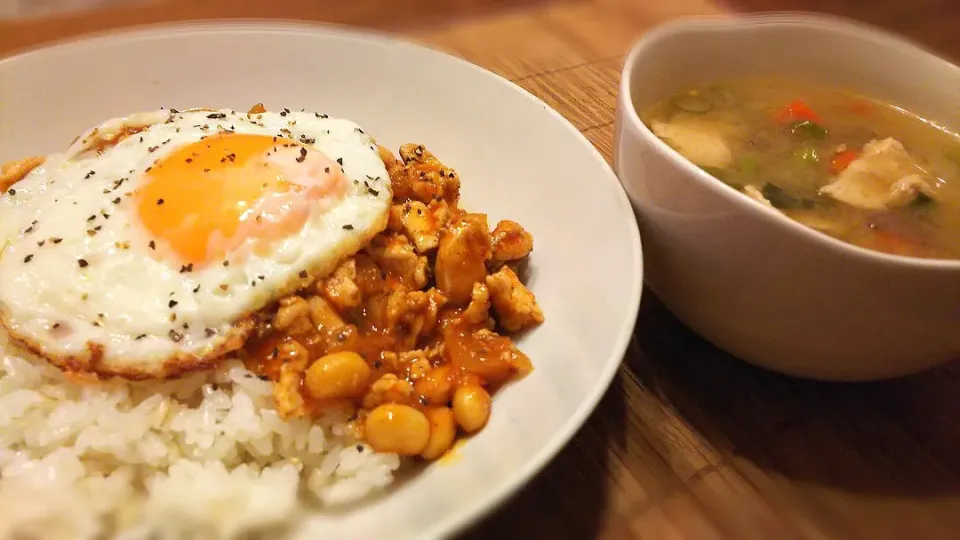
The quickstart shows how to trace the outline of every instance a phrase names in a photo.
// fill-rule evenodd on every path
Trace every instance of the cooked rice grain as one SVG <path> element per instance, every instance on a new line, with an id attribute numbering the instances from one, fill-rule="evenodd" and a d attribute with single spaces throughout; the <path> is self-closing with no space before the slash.
<path id="1" fill-rule="evenodd" d="M 395 455 L 377 454 L 348 433 L 343 415 L 328 414 L 314 422 L 301 419 L 283 422 L 274 410 L 270 383 L 258 379 L 238 361 L 225 362 L 214 374 L 197 374 L 175 381 L 136 383 L 115 380 L 92 384 L 68 380 L 62 372 L 8 343 L 6 334 L 0 334 L 0 538 L 89 539 L 114 536 L 132 540 L 144 538 L 231 538 L 291 524 L 305 508 L 355 501 L 390 484 L 401 460 Z"/>

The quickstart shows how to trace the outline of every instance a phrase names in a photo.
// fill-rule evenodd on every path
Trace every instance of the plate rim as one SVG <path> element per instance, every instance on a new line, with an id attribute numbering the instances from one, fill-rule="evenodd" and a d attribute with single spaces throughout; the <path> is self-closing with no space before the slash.
<path id="1" fill-rule="evenodd" d="M 119 28 L 95 31 L 51 41 L 14 51 L 0 58 L 0 69 L 69 50 L 113 42 L 119 45 L 128 40 L 200 33 L 213 34 L 242 34 L 246 32 L 277 32 L 324 36 L 329 38 L 373 42 L 387 46 L 412 48 L 437 55 L 507 86 L 547 112 L 558 122 L 558 127 L 570 131 L 585 147 L 603 174 L 603 181 L 611 183 L 617 204 L 629 218 L 622 226 L 629 237 L 632 263 L 630 288 L 625 296 L 635 307 L 630 315 L 622 321 L 609 355 L 605 360 L 596 384 L 587 392 L 568 420 L 534 453 L 529 456 L 509 481 L 499 483 L 478 498 L 474 504 L 456 510 L 417 535 L 423 538 L 446 538 L 470 528 L 514 498 L 556 458 L 585 424 L 611 386 L 633 339 L 643 293 L 644 272 L 641 234 L 632 205 L 614 170 L 594 144 L 564 116 L 542 100 L 514 82 L 488 69 L 440 49 L 422 44 L 400 33 L 355 27 L 343 24 L 313 22 L 291 19 L 240 18 L 207 19 L 125 25 Z M 363 512 L 362 503 L 357 511 Z"/>

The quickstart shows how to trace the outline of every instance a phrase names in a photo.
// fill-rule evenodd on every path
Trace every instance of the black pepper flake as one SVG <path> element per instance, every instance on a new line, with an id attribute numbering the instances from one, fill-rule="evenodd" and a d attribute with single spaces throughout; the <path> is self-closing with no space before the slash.
<path id="1" fill-rule="evenodd" d="M 281 111 L 280 114 L 281 117 L 283 117 L 287 116 L 287 112 L 283 111 Z"/>
<path id="2" fill-rule="evenodd" d="M 62 242 L 63 239 L 62 238 L 54 237 L 50 239 L 53 244 L 58 244 Z"/>
<path id="3" fill-rule="evenodd" d="M 16 195 L 16 190 L 11 188 L 11 189 L 8 190 L 7 193 L 12 196 Z"/>
<path id="4" fill-rule="evenodd" d="M 89 229 L 85 232 L 90 236 L 94 236 L 96 233 L 97 232 L 92 229 Z"/>
<path id="5" fill-rule="evenodd" d="M 308 272 L 304 270 L 301 270 L 299 273 L 299 277 L 305 279 L 308 277 Z"/>
<path id="6" fill-rule="evenodd" d="M 198 285 L 193 289 L 193 293 L 195 293 L 199 292 L 199 291 L 201 287 L 202 286 Z"/>
<path id="7" fill-rule="evenodd" d="M 304 144 L 313 144 L 317 141 L 316 140 L 315 138 L 308 138 L 304 135 L 302 135 L 300 139 L 300 142 Z"/>
<path id="8" fill-rule="evenodd" d="M 99 231 L 103 228 L 101 227 L 103 226 L 99 225 L 95 227 L 94 226 L 93 230 L 98 231 Z"/>
<path id="9" fill-rule="evenodd" d="M 105 218 L 103 219 L 108 219 L 110 218 L 110 214 L 107 214 L 105 211 L 101 210 L 101 215 Z"/>
<path id="10" fill-rule="evenodd" d="M 210 337 L 216 334 L 216 332 L 214 329 L 210 328 L 205 328 L 204 332 L 207 337 Z"/>
<path id="11" fill-rule="evenodd" d="M 151 240 L 148 244 L 148 246 L 151 250 L 155 250 L 156 246 L 155 241 Z"/>
<path id="12" fill-rule="evenodd" d="M 176 108 L 171 108 L 170 110 L 171 114 L 179 114 L 179 110 L 175 109 Z"/>
<path id="13" fill-rule="evenodd" d="M 206 169 L 203 169 L 204 174 L 205 173 L 208 173 L 212 170 L 208 168 L 204 168 Z"/>
<path id="14" fill-rule="evenodd" d="M 150 166 L 146 168 L 144 172 L 147 173 L 151 171 L 153 167 L 151 166 Z"/>
<path id="15" fill-rule="evenodd" d="M 44 240 L 40 240 L 42 241 L 37 242 L 37 246 L 40 247 L 44 246 L 46 241 Z"/>
<path id="16" fill-rule="evenodd" d="M 95 321 L 91 324 L 96 327 L 100 327 L 102 325 L 97 321 Z"/>
<path id="17" fill-rule="evenodd" d="M 305 160 L 307 155 L 307 151 L 306 148 L 301 148 L 300 151 L 300 155 L 296 158 L 296 162 L 301 163 Z"/>
<path id="18" fill-rule="evenodd" d="M 329 173 L 330 172 L 330 168 L 329 167 L 325 167 L 324 170 L 325 173 Z"/>
<path id="19" fill-rule="evenodd" d="M 88 266 L 89 264 L 87 260 L 80 258 L 77 262 L 80 268 L 84 268 Z"/>
<path id="20" fill-rule="evenodd" d="M 228 290 L 229 286 L 228 284 L 220 284 L 219 287 L 221 290 L 226 291 Z"/>
<path id="21" fill-rule="evenodd" d="M 163 205 L 165 201 L 164 200 L 163 198 L 158 198 L 156 204 L 159 205 Z"/>
<path id="22" fill-rule="evenodd" d="M 223 268 L 224 267 L 228 267 L 229 266 L 229 262 L 228 260 L 224 260 L 222 263 Z"/>
<path id="23" fill-rule="evenodd" d="M 24 230 L 24 234 L 28 234 L 33 232 L 34 230 L 34 226 L 32 225 L 26 229 Z"/>
<path id="24" fill-rule="evenodd" d="M 252 281 L 250 282 L 251 286 L 252 287 L 256 287 L 256 281 Z"/>
<path id="25" fill-rule="evenodd" d="M 355 227 L 351 224 L 346 224 L 341 227 L 345 230 L 353 230 L 354 228 Z"/>
<path id="26" fill-rule="evenodd" d="M 150 152 L 151 153 L 156 151 L 159 147 L 157 146 L 151 146 L 147 148 L 148 152 Z"/>
<path id="27" fill-rule="evenodd" d="M 96 215 L 92 215 L 88 217 L 86 221 L 89 222 L 95 220 L 97 216 Z"/>
<path id="28" fill-rule="evenodd" d="M 364 450 L 364 448 L 362 444 L 357 444 L 356 447 L 357 452 L 362 453 Z"/>
<path id="29" fill-rule="evenodd" d="M 171 313 L 171 314 L 169 317 L 169 321 L 171 322 L 175 322 L 177 319 L 177 314 L 175 313 Z"/>
<path id="30" fill-rule="evenodd" d="M 379 195 L 379 191 L 376 190 L 368 187 L 368 192 L 375 197 Z"/>
<path id="31" fill-rule="evenodd" d="M 219 113 L 214 113 L 207 115 L 208 120 L 209 119 L 221 119 L 226 118 L 226 114 L 225 113 L 221 113 L 217 112 Z"/>
<path id="32" fill-rule="evenodd" d="M 189 329 L 189 324 L 185 322 L 182 324 L 182 328 L 185 330 Z"/>
<path id="33" fill-rule="evenodd" d="M 183 265 L 180 270 L 180 273 L 192 272 L 193 270 L 193 263 L 189 263 L 191 264 Z"/>
<path id="34" fill-rule="evenodd" d="M 30 263 L 34 256 L 33 254 L 29 254 L 24 258 L 23 262 L 26 263 Z"/>
<path id="35" fill-rule="evenodd" d="M 236 155 L 235 153 L 231 153 L 226 156 L 226 157 L 230 162 L 234 162 L 236 157 Z"/>
<path id="36" fill-rule="evenodd" d="M 187 163 L 192 163 L 193 159 L 191 158 L 186 158 L 185 161 Z"/>
<path id="37" fill-rule="evenodd" d="M 61 323 L 57 322 L 58 323 L 53 323 L 55 324 L 51 327 L 54 329 L 59 329 L 61 325 Z"/>
<path id="38" fill-rule="evenodd" d="M 257 277 L 260 281 L 264 281 L 265 280 L 265 276 L 263 275 L 258 275 Z"/>
<path id="39" fill-rule="evenodd" d="M 343 159 L 344 158 L 340 157 L 336 160 L 338 164 L 342 166 L 343 164 Z"/>
<path id="40" fill-rule="evenodd" d="M 171 308 L 175 307 L 179 303 L 175 300 L 170 300 L 168 303 L 168 307 Z"/>
<path id="41" fill-rule="evenodd" d="M 142 136 L 139 137 L 139 141 L 140 143 L 144 142 L 144 140 Z"/>
<path id="42" fill-rule="evenodd" d="M 135 340 L 141 340 L 147 337 L 146 334 L 142 334 L 135 337 Z"/>
<path id="43" fill-rule="evenodd" d="M 92 177 L 96 174 L 95 171 L 91 170 L 92 171 L 87 172 L 84 178 L 84 179 L 88 179 Z"/>
<path id="44" fill-rule="evenodd" d="M 375 360 L 373 363 L 373 367 L 376 369 L 378 369 L 382 367 L 382 362 L 379 360 Z"/>
<path id="45" fill-rule="evenodd" d="M 363 134 L 364 132 L 361 128 L 358 127 L 354 129 L 359 133 Z"/>
<path id="46" fill-rule="evenodd" d="M 183 339 L 183 335 L 175 330 L 171 329 L 168 334 L 171 340 L 175 342 L 179 342 Z"/>
<path id="47" fill-rule="evenodd" d="M 113 205 L 114 204 L 118 204 L 120 203 L 122 199 L 119 197 L 118 197 L 112 200 Z"/>

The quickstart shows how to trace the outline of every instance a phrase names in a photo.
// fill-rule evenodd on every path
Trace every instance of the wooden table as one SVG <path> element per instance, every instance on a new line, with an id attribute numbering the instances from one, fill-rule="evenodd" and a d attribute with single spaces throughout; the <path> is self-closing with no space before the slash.
<path id="1" fill-rule="evenodd" d="M 828 538 L 930 540 L 960 537 L 960 364 L 899 381 L 861 385 L 825 384 L 790 379 L 754 369 L 712 348 L 673 319 L 651 292 L 644 295 L 634 340 L 617 379 L 592 418 L 560 456 L 527 489 L 463 538 L 610 538 L 771 540 Z M 707 0 L 354 0 L 350 2 L 294 0 L 150 0 L 131 6 L 41 20 L 0 23 L 0 54 L 78 33 L 144 22 L 224 16 L 311 19 L 390 29 L 472 60 L 518 83 L 567 116 L 609 158 L 619 64 L 629 43 L 646 28 L 669 18 L 691 14 L 718 14 L 726 10 L 810 7 L 855 16 L 870 4 L 863 18 L 898 30 L 954 56 L 960 56 L 960 5 L 954 0 L 898 0 L 870 3 L 845 0 L 735 0 L 723 6 Z"/>

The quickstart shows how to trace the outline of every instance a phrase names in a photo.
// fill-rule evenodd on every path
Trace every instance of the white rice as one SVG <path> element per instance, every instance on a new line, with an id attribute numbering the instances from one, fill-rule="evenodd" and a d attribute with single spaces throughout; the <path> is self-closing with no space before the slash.
<path id="1" fill-rule="evenodd" d="M 270 384 L 255 377 L 238 361 L 228 361 L 214 374 L 196 374 L 176 381 L 136 383 L 115 380 L 92 384 L 71 382 L 58 370 L 8 342 L 6 333 L 0 335 L 0 538 L 74 540 L 114 537 L 132 540 L 151 538 L 231 538 L 263 534 L 277 539 L 277 526 L 291 527 L 305 509 L 355 501 L 390 484 L 401 461 L 396 455 L 377 454 L 352 436 L 344 426 L 346 418 L 329 414 L 313 422 L 303 419 L 281 421 L 273 406 Z"/>

